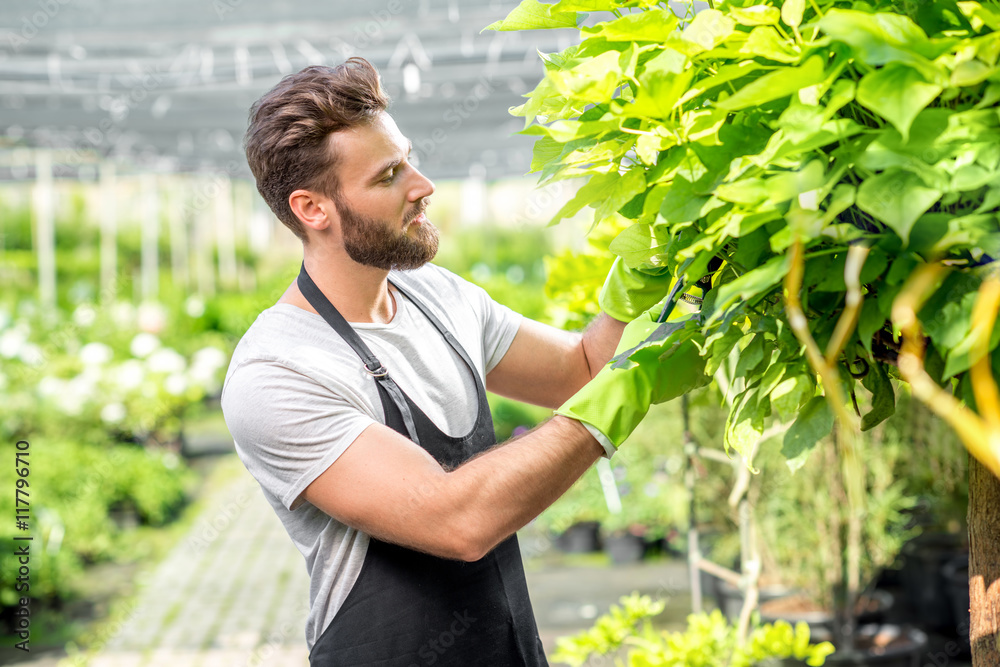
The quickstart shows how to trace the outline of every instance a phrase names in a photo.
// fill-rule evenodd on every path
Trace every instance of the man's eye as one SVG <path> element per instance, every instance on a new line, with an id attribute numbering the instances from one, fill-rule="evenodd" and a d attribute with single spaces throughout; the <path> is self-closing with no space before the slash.
<path id="1" fill-rule="evenodd" d="M 385 178 L 381 179 L 383 183 L 391 183 L 393 180 L 395 176 L 395 169 L 389 171 Z"/>

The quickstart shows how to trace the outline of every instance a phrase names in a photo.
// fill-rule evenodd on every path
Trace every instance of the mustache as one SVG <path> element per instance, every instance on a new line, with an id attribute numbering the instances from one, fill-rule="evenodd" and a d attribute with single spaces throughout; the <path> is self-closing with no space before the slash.
<path id="1" fill-rule="evenodd" d="M 424 213 L 429 205 L 430 201 L 429 197 L 425 197 L 419 200 L 412 211 L 408 213 L 404 221 L 407 224 L 421 214 Z"/>

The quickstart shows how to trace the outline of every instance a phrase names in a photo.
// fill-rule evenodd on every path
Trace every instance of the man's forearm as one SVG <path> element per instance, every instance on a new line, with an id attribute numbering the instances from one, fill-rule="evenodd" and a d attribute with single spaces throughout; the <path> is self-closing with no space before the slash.
<path id="1" fill-rule="evenodd" d="M 464 464 L 449 474 L 456 505 L 461 514 L 460 523 L 468 527 L 469 560 L 474 560 L 485 554 L 508 536 L 525 525 L 564 493 L 603 453 L 603 448 L 579 422 L 560 416 L 556 416 L 531 432 L 488 451 Z"/>

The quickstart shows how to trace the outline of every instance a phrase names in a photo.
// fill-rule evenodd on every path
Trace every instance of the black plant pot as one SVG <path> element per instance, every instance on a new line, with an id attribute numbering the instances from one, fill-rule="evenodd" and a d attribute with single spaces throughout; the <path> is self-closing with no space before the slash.
<path id="1" fill-rule="evenodd" d="M 642 560 L 646 552 L 647 544 L 643 537 L 627 533 L 613 533 L 604 538 L 604 549 L 614 563 L 619 564 L 635 563 Z"/>
<path id="2" fill-rule="evenodd" d="M 726 581 L 716 578 L 714 589 L 719 608 L 728 619 L 733 620 L 738 619 L 743 606 L 745 596 L 742 590 Z M 793 590 L 782 586 L 764 586 L 759 591 L 758 604 L 790 595 Z"/>
<path id="3" fill-rule="evenodd" d="M 775 596 L 768 600 L 761 599 L 761 620 L 766 623 L 772 623 L 778 620 L 786 620 L 793 625 L 804 621 L 810 628 L 811 641 L 835 641 L 836 618 L 832 611 L 822 610 L 781 610 L 774 605 L 767 602 L 777 603 L 782 596 Z M 863 594 L 864 601 L 858 604 L 857 626 L 879 624 L 885 614 L 894 604 L 894 597 L 886 591 L 876 590 Z"/>
<path id="4" fill-rule="evenodd" d="M 888 624 L 859 626 L 856 636 L 856 649 L 851 652 L 839 650 L 827 657 L 824 664 L 828 666 L 920 667 L 920 657 L 928 642 L 926 634 L 917 629 Z M 787 667 L 798 667 L 807 663 L 792 659 L 785 659 L 781 664 Z"/>
<path id="5" fill-rule="evenodd" d="M 946 589 L 951 605 L 956 624 L 955 630 L 965 653 L 971 652 L 969 633 L 971 623 L 970 610 L 969 575 L 969 554 L 963 554 L 948 561 L 942 569 L 942 574 L 945 580 Z"/>
<path id="6" fill-rule="evenodd" d="M 586 521 L 573 524 L 564 532 L 555 538 L 555 547 L 566 553 L 588 553 L 600 550 L 601 546 L 599 536 L 599 521 Z"/>
<path id="7" fill-rule="evenodd" d="M 779 620 L 787 621 L 794 626 L 801 622 L 805 622 L 809 626 L 811 642 L 834 641 L 835 617 L 831 611 L 818 609 L 788 609 L 774 606 L 784 600 L 791 600 L 802 595 L 787 591 L 783 595 L 772 594 L 770 598 L 765 600 L 762 592 L 760 606 L 761 622 L 766 623 L 773 623 Z"/>
<path id="8" fill-rule="evenodd" d="M 942 630 L 952 630 L 956 624 L 943 573 L 943 566 L 962 551 L 961 539 L 958 535 L 943 533 L 932 533 L 922 535 L 904 545 L 902 552 L 904 559 L 900 574 L 908 606 L 915 616 L 914 620 L 922 626 Z"/>

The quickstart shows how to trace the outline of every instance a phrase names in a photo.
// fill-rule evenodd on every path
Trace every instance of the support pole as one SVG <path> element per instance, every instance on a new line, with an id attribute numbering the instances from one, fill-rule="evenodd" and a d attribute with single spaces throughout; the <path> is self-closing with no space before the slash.
<path id="1" fill-rule="evenodd" d="M 100 166 L 99 176 L 101 196 L 100 221 L 100 303 L 112 303 L 117 295 L 118 287 L 116 283 L 117 265 L 117 249 L 116 245 L 117 227 L 117 181 L 115 165 L 105 160 Z"/>
<path id="2" fill-rule="evenodd" d="M 697 454 L 697 448 L 694 443 L 690 430 L 689 400 L 686 394 L 682 398 L 682 412 L 683 432 L 682 439 L 686 461 L 684 478 L 689 497 L 688 554 L 688 558 L 690 585 L 693 613 L 701 613 L 703 606 L 701 584 L 701 560 L 695 511 L 695 482 L 694 459 Z"/>
<path id="3" fill-rule="evenodd" d="M 57 304 L 54 208 L 54 194 L 51 152 L 38 149 L 35 153 L 36 180 L 33 195 L 33 215 L 35 223 L 35 244 L 36 244 L 40 302 L 45 309 L 53 309 Z"/>
<path id="4" fill-rule="evenodd" d="M 189 259 L 189 243 L 185 212 L 186 205 L 185 190 L 186 179 L 178 179 L 172 178 L 172 186 L 169 190 L 170 194 L 167 204 L 167 218 L 169 231 L 171 254 L 171 272 L 174 288 L 181 292 L 187 292 L 190 286 Z"/>
<path id="5" fill-rule="evenodd" d="M 159 291 L 158 276 L 159 275 L 158 254 L 160 216 L 159 193 L 155 174 L 144 174 L 141 179 L 142 214 L 141 227 L 141 270 L 142 300 L 157 300 Z"/>
<path id="6" fill-rule="evenodd" d="M 231 181 L 228 175 L 220 175 L 218 180 L 219 188 L 214 200 L 213 211 L 213 223 L 216 233 L 216 240 L 218 251 L 218 263 L 219 281 L 224 289 L 234 289 L 237 285 L 237 267 L 233 213 L 233 192 Z"/>

